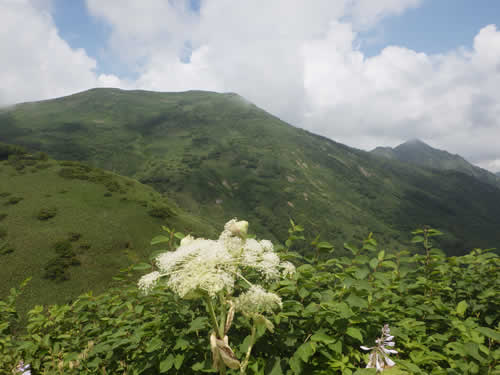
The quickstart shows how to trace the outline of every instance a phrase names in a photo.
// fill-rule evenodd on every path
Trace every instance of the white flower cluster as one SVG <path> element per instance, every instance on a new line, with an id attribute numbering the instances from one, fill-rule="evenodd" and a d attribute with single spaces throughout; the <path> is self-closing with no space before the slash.
<path id="1" fill-rule="evenodd" d="M 254 285 L 247 291 L 239 295 L 235 300 L 235 306 L 237 310 L 247 314 L 254 314 L 271 313 L 278 308 L 282 309 L 282 302 L 280 297 L 276 294 L 271 292 L 267 292 L 260 286 Z"/>
<path id="2" fill-rule="evenodd" d="M 246 239 L 248 225 L 247 221 L 239 221 L 233 219 L 224 225 L 225 227 L 218 240 L 210 240 L 188 236 L 183 239 L 176 251 L 163 253 L 156 258 L 157 271 L 144 276 L 139 280 L 138 287 L 148 293 L 161 277 L 166 276 L 166 284 L 181 297 L 185 298 L 202 291 L 212 296 L 223 290 L 229 292 L 233 290 L 235 281 L 242 269 L 249 268 L 253 269 L 260 273 L 265 280 L 273 280 L 292 275 L 296 270 L 290 262 L 281 262 L 270 241 L 264 240 Z"/>
<path id="3" fill-rule="evenodd" d="M 158 280 L 161 276 L 160 272 L 155 271 L 141 277 L 138 282 L 138 286 L 139 288 L 147 293 L 148 292 L 152 289 Z"/>
<path id="4" fill-rule="evenodd" d="M 395 362 L 389 358 L 389 354 L 397 354 L 398 352 L 392 349 L 388 349 L 387 347 L 395 347 L 394 336 L 390 336 L 390 329 L 387 323 L 382 327 L 382 334 L 380 338 L 376 339 L 376 346 L 372 347 L 361 346 L 361 349 L 366 350 L 366 351 L 371 350 L 368 363 L 366 368 L 376 368 L 378 372 L 382 372 L 386 368 L 390 368 L 395 366 Z"/>

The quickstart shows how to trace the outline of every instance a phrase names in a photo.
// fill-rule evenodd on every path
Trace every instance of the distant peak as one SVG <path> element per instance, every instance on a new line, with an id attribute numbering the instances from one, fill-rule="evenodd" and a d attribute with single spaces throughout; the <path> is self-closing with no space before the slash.
<path id="1" fill-rule="evenodd" d="M 430 150 L 428 151 L 435 150 L 435 149 L 426 143 L 419 139 L 415 138 L 413 138 L 401 144 L 394 148 L 394 150 Z"/>
<path id="2" fill-rule="evenodd" d="M 421 140 L 417 138 L 412 138 L 414 139 L 411 139 L 405 142 L 404 144 L 414 145 L 417 144 L 423 145 L 427 145 L 426 143 Z"/>

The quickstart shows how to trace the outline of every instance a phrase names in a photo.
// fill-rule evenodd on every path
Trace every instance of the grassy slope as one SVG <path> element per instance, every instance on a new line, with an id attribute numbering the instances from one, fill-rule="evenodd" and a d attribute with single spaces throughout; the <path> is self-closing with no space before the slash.
<path id="1" fill-rule="evenodd" d="M 96 89 L 50 101 L 19 105 L 1 115 L 0 137 L 36 150 L 44 150 L 57 159 L 84 160 L 94 165 L 136 178 L 167 194 L 195 216 L 209 218 L 218 227 L 230 217 L 237 216 L 251 221 L 254 230 L 262 237 L 272 236 L 282 240 L 286 233 L 288 217 L 306 226 L 310 233 L 320 233 L 340 247 L 343 241 L 364 238 L 369 231 L 374 231 L 382 243 L 391 246 L 400 245 L 408 241 L 408 231 L 424 224 L 430 224 L 449 233 L 446 246 L 453 253 L 472 246 L 495 247 L 500 243 L 500 234 L 497 229 L 500 224 L 500 190 L 459 173 L 427 169 L 377 157 L 290 126 L 234 94 L 219 94 L 207 92 L 163 93 L 109 89 Z"/>
<path id="2" fill-rule="evenodd" d="M 87 175 L 106 176 L 120 186 L 121 191 L 110 193 L 102 183 L 85 180 L 63 178 L 57 173 L 63 168 L 72 168 L 51 160 L 17 170 L 6 161 L 0 163 L 0 214 L 7 214 L 0 222 L 0 229 L 7 233 L 0 242 L 14 249 L 12 253 L 0 255 L 0 298 L 6 295 L 10 287 L 16 286 L 29 275 L 33 277 L 21 302 L 21 311 L 36 303 L 60 303 L 89 290 L 99 292 L 105 289 L 120 269 L 137 262 L 146 260 L 151 252 L 150 239 L 161 231 L 161 225 L 171 225 L 180 230 L 208 235 L 214 234 L 210 225 L 184 213 L 151 188 L 131 179 L 100 171 L 92 171 Z M 55 242 L 67 239 L 70 232 L 81 234 L 81 238 L 73 243 L 73 248 L 81 265 L 67 268 L 71 279 L 60 283 L 43 278 L 44 266 L 57 255 L 52 247 Z M 151 207 L 160 205 L 174 208 L 179 215 L 164 219 L 151 217 L 148 213 Z M 47 220 L 37 219 L 40 209 L 57 207 L 57 215 Z M 7 202 L 13 197 L 24 198 L 15 205 Z M 81 245 L 91 245 L 88 249 Z"/>

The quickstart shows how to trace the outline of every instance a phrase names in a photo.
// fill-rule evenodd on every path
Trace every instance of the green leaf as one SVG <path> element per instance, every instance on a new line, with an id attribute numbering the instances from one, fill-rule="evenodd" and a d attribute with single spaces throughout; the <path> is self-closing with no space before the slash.
<path id="1" fill-rule="evenodd" d="M 392 367 L 394 368 L 384 369 L 384 375 L 408 375 L 409 373 L 405 371 L 400 369 L 397 367 Z"/>
<path id="2" fill-rule="evenodd" d="M 170 240 L 170 238 L 166 236 L 162 235 L 158 235 L 152 239 L 150 243 L 151 245 L 155 245 L 161 243 L 168 243 Z"/>
<path id="3" fill-rule="evenodd" d="M 350 252 L 355 255 L 360 251 L 357 248 L 347 243 L 344 243 L 344 248 L 350 251 L 352 251 Z"/>
<path id="4" fill-rule="evenodd" d="M 459 302 L 456 308 L 456 311 L 458 315 L 463 316 L 468 306 L 467 302 L 465 300 L 460 302 Z"/>
<path id="5" fill-rule="evenodd" d="M 309 295 L 310 293 L 311 292 L 307 289 L 303 287 L 303 288 L 300 289 L 298 293 L 301 298 L 303 299 Z"/>
<path id="6" fill-rule="evenodd" d="M 195 371 L 198 372 L 204 369 L 205 365 L 204 367 L 204 362 L 199 362 L 195 363 L 191 368 Z"/>
<path id="7" fill-rule="evenodd" d="M 178 371 L 182 365 L 182 364 L 184 360 L 184 354 L 178 354 L 175 357 L 174 362 L 174 366 Z"/>
<path id="8" fill-rule="evenodd" d="M 274 363 L 274 364 L 271 370 L 268 374 L 271 375 L 283 375 L 283 373 L 280 362 L 281 362 L 280 358 L 278 357 L 276 357 Z"/>
<path id="9" fill-rule="evenodd" d="M 311 337 L 311 341 L 320 342 L 325 344 L 329 344 L 335 342 L 336 339 L 322 332 L 317 332 Z"/>
<path id="10" fill-rule="evenodd" d="M 141 314 L 144 309 L 144 305 L 136 305 L 135 310 L 135 311 L 137 314 Z"/>
<path id="11" fill-rule="evenodd" d="M 354 327 L 348 327 L 346 332 L 347 334 L 348 335 L 356 339 L 361 342 L 363 341 L 363 337 L 360 330 Z"/>
<path id="12" fill-rule="evenodd" d="M 164 373 L 170 370 L 174 364 L 174 356 L 171 354 L 169 354 L 166 359 L 160 362 L 160 373 Z"/>
<path id="13" fill-rule="evenodd" d="M 355 269 L 354 276 L 357 278 L 355 279 L 361 280 L 365 278 L 370 272 L 369 268 L 365 267 L 360 267 Z"/>
<path id="14" fill-rule="evenodd" d="M 413 243 L 420 243 L 424 241 L 424 237 L 422 236 L 414 236 L 411 241 Z"/>
<path id="15" fill-rule="evenodd" d="M 302 362 L 298 356 L 296 355 L 294 355 L 290 360 L 289 365 L 295 375 L 299 375 L 302 374 Z"/>
<path id="16" fill-rule="evenodd" d="M 314 353 L 315 351 L 315 347 L 312 342 L 311 343 L 310 341 L 303 344 L 297 349 L 296 353 L 303 362 L 307 363 L 310 358 Z"/>
<path id="17" fill-rule="evenodd" d="M 354 313 L 349 306 L 344 302 L 342 302 L 335 305 L 335 309 L 339 314 L 340 318 L 347 319 L 355 315 Z"/>
<path id="18" fill-rule="evenodd" d="M 133 266 L 134 271 L 135 270 L 140 271 L 146 270 L 149 270 L 153 267 L 150 264 L 146 263 L 139 263 Z"/>
<path id="19" fill-rule="evenodd" d="M 317 247 L 320 249 L 332 249 L 334 246 L 328 242 L 321 242 L 317 244 Z"/>
<path id="20" fill-rule="evenodd" d="M 185 236 L 184 234 L 180 232 L 176 232 L 174 235 L 177 239 L 182 240 Z"/>
<path id="21" fill-rule="evenodd" d="M 365 299 L 354 294 L 352 294 L 345 300 L 350 307 L 353 307 L 364 308 L 368 307 L 368 303 Z"/>
<path id="22" fill-rule="evenodd" d="M 189 347 L 189 341 L 188 341 L 182 337 L 178 337 L 176 341 L 176 345 L 175 345 L 174 349 L 179 349 L 184 350 Z"/>
<path id="23" fill-rule="evenodd" d="M 146 352 L 149 353 L 158 350 L 162 347 L 163 343 L 163 341 L 157 337 L 154 337 L 148 344 L 146 348 Z"/>
<path id="24" fill-rule="evenodd" d="M 359 369 L 352 375 L 373 375 L 377 373 L 376 369 Z"/>
<path id="25" fill-rule="evenodd" d="M 479 353 L 478 351 L 479 349 L 479 345 L 475 343 L 469 342 L 464 344 L 464 348 L 467 354 L 475 359 L 480 362 L 483 360 L 483 359 Z"/>
<path id="26" fill-rule="evenodd" d="M 327 346 L 334 352 L 338 354 L 341 354 L 342 352 L 342 341 L 340 340 L 338 340 L 334 343 Z"/>
<path id="27" fill-rule="evenodd" d="M 187 332 L 188 333 L 201 330 L 205 328 L 208 324 L 208 318 L 206 317 L 198 317 L 192 321 Z"/>
<path id="28" fill-rule="evenodd" d="M 397 266 L 395 262 L 391 261 L 384 261 L 380 263 L 381 266 L 385 267 L 394 268 L 392 269 L 397 269 Z"/>
<path id="29" fill-rule="evenodd" d="M 487 327 L 479 327 L 475 329 L 484 335 L 498 342 L 500 342 L 500 334 L 499 332 L 494 330 Z"/>

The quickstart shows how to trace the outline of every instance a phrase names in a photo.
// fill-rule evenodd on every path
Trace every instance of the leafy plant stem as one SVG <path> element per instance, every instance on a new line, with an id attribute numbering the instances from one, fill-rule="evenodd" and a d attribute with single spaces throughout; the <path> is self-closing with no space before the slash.
<path id="1" fill-rule="evenodd" d="M 224 295 L 221 293 L 219 293 L 219 298 L 221 309 L 220 320 L 218 336 L 219 334 L 220 338 L 223 338 L 224 337 L 224 333 L 226 317 L 225 300 Z"/>
<path id="2" fill-rule="evenodd" d="M 204 297 L 207 308 L 207 310 L 209 314 L 214 331 L 219 335 L 220 329 L 219 331 L 219 326 L 217 321 L 216 316 L 212 302 L 209 296 Z"/>
<path id="3" fill-rule="evenodd" d="M 246 373 L 246 369 L 248 365 L 252 349 L 254 344 L 255 344 L 256 338 L 256 323 L 254 322 L 251 329 L 251 334 L 250 343 L 247 349 L 246 355 L 244 360 L 241 365 L 240 369 L 240 373 L 241 375 L 245 375 Z"/>

